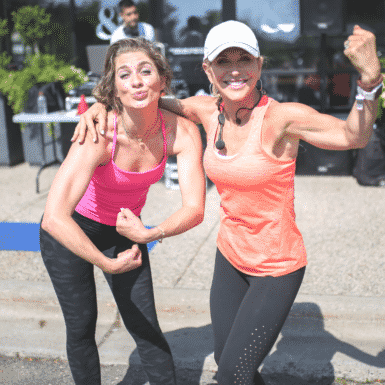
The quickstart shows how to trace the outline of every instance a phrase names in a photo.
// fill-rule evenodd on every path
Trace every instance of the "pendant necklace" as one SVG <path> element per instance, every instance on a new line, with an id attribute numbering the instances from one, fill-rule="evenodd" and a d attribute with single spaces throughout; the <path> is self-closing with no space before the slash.
<path id="1" fill-rule="evenodd" d="M 134 135 L 128 130 L 124 119 L 123 116 L 121 118 L 123 125 L 124 130 L 129 138 L 131 138 L 138 142 L 140 144 L 144 144 L 143 140 L 148 138 L 151 134 L 152 129 L 157 125 L 159 119 L 159 115 L 157 115 L 157 118 L 154 124 L 149 131 L 151 132 L 146 135 L 145 135 L 142 137 L 140 137 L 136 135 Z"/>

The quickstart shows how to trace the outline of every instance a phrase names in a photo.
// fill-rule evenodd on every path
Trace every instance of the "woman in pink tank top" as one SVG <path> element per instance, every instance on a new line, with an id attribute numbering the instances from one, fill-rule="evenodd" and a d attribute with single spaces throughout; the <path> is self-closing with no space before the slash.
<path id="1" fill-rule="evenodd" d="M 42 255 L 62 308 L 67 330 L 67 355 L 75 384 L 101 384 L 100 367 L 95 335 L 97 308 L 93 268 L 97 265 L 104 273 L 112 291 L 125 326 L 135 340 L 146 373 L 151 384 L 164 385 L 175 385 L 175 370 L 169 346 L 159 327 L 155 307 L 147 243 L 182 233 L 199 224 L 203 219 L 205 195 L 205 179 L 203 171 L 201 138 L 193 123 L 168 111 L 161 112 L 158 106 L 160 95 L 168 90 L 171 80 L 171 71 L 165 59 L 152 44 L 143 39 L 125 39 L 111 45 L 107 53 L 104 75 L 94 91 L 96 98 L 109 106 L 107 133 L 95 143 L 88 137 L 83 145 L 73 143 L 67 156 L 57 173 L 49 193 L 40 231 L 40 240 Z M 140 214 L 150 186 L 161 179 L 168 156 L 176 156 L 180 170 L 180 183 L 183 206 L 158 226 L 146 228 L 141 221 Z"/>
<path id="2" fill-rule="evenodd" d="M 218 369 L 217 378 L 219 385 L 242 384 L 265 384 L 257 369 L 274 344 L 285 321 L 299 289 L 307 262 L 303 239 L 295 223 L 294 204 L 294 183 L 295 165 L 300 139 L 324 149 L 341 150 L 364 147 L 369 139 L 377 111 L 378 96 L 381 92 L 383 79 L 377 54 L 374 34 L 357 26 L 346 41 L 344 52 L 361 76 L 358 89 L 358 97 L 346 121 L 321 113 L 310 107 L 299 103 L 279 103 L 264 95 L 260 79 L 263 61 L 255 34 L 245 24 L 235 21 L 227 21 L 212 28 L 205 41 L 203 67 L 211 84 L 212 96 L 196 96 L 181 100 L 162 100 L 162 106 L 203 125 L 207 134 L 207 145 L 204 158 L 205 171 L 216 186 L 221 197 L 219 234 L 217 240 L 217 252 L 210 301 L 214 338 L 214 351 Z M 98 117 L 99 122 L 105 122 L 105 106 L 98 104 L 86 113 L 87 118 Z M 86 121 L 82 118 L 73 137 L 85 137 Z M 96 129 L 91 123 L 88 127 L 96 137 Z"/>

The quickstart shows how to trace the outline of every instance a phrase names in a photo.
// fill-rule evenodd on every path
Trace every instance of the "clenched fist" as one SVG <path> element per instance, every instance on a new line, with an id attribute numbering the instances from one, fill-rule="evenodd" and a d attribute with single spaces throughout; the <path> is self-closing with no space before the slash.
<path id="1" fill-rule="evenodd" d="M 142 265 L 142 255 L 140 249 L 136 243 L 132 248 L 124 251 L 118 254 L 116 259 L 111 259 L 108 267 L 104 271 L 111 274 L 118 274 L 127 272 L 136 269 Z"/>
<path id="2" fill-rule="evenodd" d="M 353 30 L 353 34 L 349 36 L 345 43 L 345 47 L 344 54 L 348 57 L 352 64 L 360 74 L 362 84 L 369 84 L 379 78 L 381 70 L 381 66 L 377 54 L 376 39 L 374 34 L 356 25 Z"/>
<path id="3" fill-rule="evenodd" d="M 132 211 L 128 209 L 122 208 L 120 212 L 117 217 L 116 227 L 118 234 L 122 235 L 135 242 L 142 243 L 147 243 L 148 241 L 146 237 L 147 231 L 140 218 L 135 215 Z"/>

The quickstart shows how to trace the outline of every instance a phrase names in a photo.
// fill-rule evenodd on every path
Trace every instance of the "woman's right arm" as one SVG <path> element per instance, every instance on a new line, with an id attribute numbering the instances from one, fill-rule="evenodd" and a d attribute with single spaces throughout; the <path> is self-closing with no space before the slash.
<path id="1" fill-rule="evenodd" d="M 216 98 L 209 96 L 194 96 L 184 99 L 179 99 L 167 96 L 159 99 L 159 107 L 172 112 L 189 120 L 197 124 L 204 124 L 206 117 L 211 115 L 216 108 Z M 98 131 L 102 135 L 107 131 L 107 112 L 106 107 L 100 102 L 94 104 L 84 113 L 80 116 L 80 120 L 75 129 L 74 135 L 71 139 L 72 142 L 77 141 L 82 144 L 86 136 L 87 131 L 88 129 L 94 142 L 98 142 Z M 98 130 L 95 128 L 95 121 L 98 125 Z"/>
<path id="2" fill-rule="evenodd" d="M 75 254 L 100 268 L 107 273 L 120 273 L 134 269 L 141 265 L 140 252 L 137 246 L 122 253 L 115 259 L 109 259 L 101 252 L 97 248 L 91 241 L 76 222 L 72 219 L 72 215 L 78 203 L 84 194 L 95 170 L 98 165 L 106 161 L 109 154 L 106 149 L 107 139 L 103 138 L 95 145 L 88 134 L 83 145 L 76 143 L 72 144 L 69 153 L 59 169 L 52 184 L 48 197 L 42 223 L 42 229 L 46 231 L 59 242 Z"/>

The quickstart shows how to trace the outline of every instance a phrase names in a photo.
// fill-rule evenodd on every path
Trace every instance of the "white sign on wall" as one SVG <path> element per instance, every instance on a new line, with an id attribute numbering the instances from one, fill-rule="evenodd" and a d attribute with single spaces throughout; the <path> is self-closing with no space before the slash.
<path id="1" fill-rule="evenodd" d="M 115 15 L 115 10 L 111 7 L 102 7 L 99 12 L 98 17 L 100 22 L 97 27 L 96 30 L 96 34 L 100 39 L 105 40 L 110 40 L 112 34 L 118 26 L 113 22 L 113 19 Z"/>

